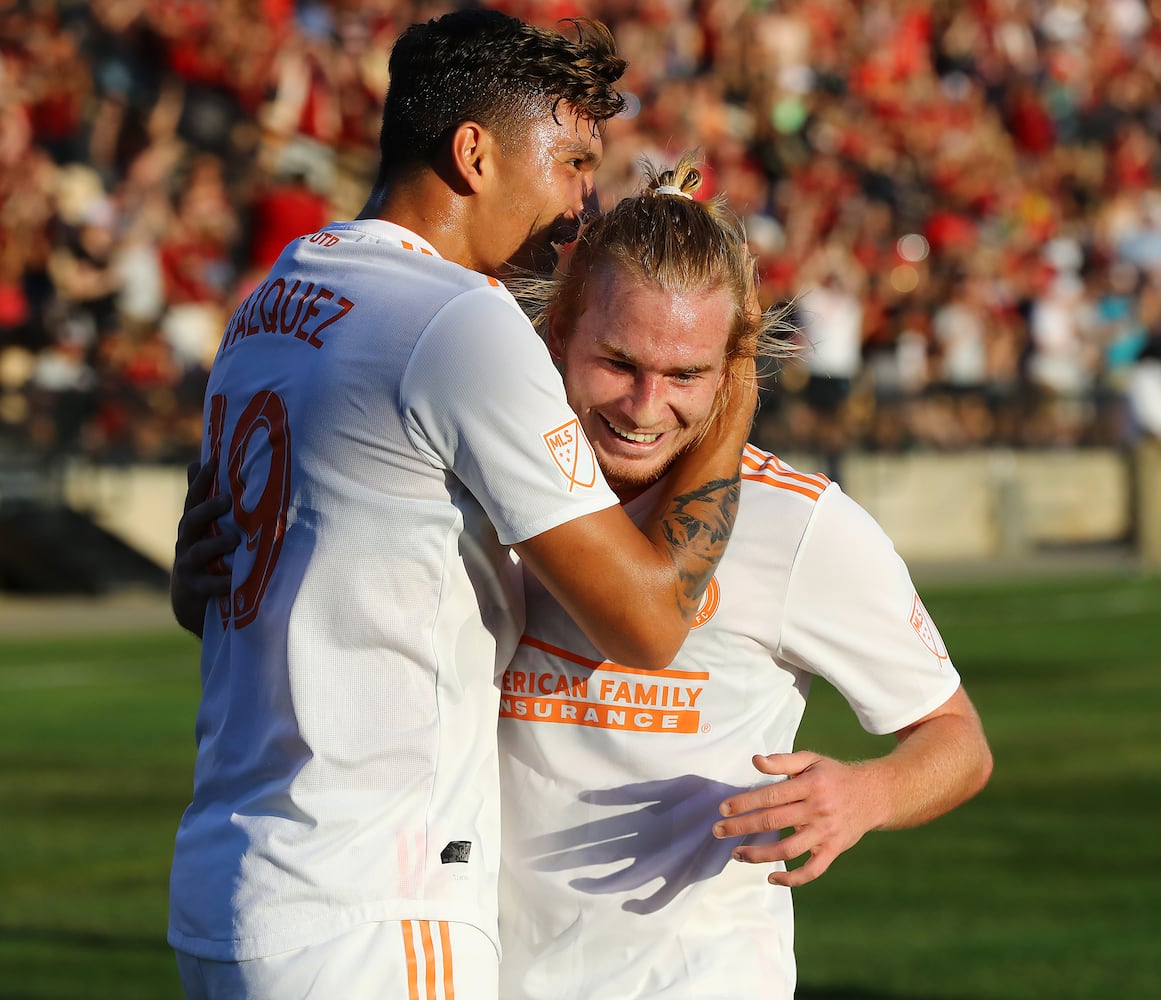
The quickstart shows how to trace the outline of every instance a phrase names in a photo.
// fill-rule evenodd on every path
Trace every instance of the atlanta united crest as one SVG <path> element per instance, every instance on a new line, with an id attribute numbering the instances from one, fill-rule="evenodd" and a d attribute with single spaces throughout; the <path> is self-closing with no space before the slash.
<path id="1" fill-rule="evenodd" d="M 720 602 L 720 587 L 715 576 L 713 577 L 704 593 L 691 627 L 695 629 L 703 625 L 711 619 L 717 610 Z"/>
<path id="2" fill-rule="evenodd" d="M 941 661 L 949 659 L 949 654 L 938 630 L 930 618 L 920 598 L 916 594 L 910 618 L 910 623 L 917 634 L 926 647 Z"/>
<path id="3" fill-rule="evenodd" d="M 592 488 L 596 482 L 597 468 L 595 457 L 591 446 L 581 430 L 578 420 L 574 419 L 542 435 L 549 452 L 558 468 L 568 481 L 570 493 L 575 488 Z"/>

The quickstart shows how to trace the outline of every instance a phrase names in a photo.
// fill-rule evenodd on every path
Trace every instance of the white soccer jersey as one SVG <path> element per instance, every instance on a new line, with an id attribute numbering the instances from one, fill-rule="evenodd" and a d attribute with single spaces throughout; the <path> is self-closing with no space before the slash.
<path id="1" fill-rule="evenodd" d="M 795 982 L 790 891 L 765 882 L 767 868 L 730 861 L 736 841 L 717 841 L 710 832 L 721 800 L 769 780 L 752 768 L 752 755 L 792 751 L 812 675 L 823 676 L 845 694 L 866 730 L 881 734 L 899 730 L 944 703 L 958 688 L 958 676 L 894 546 L 865 511 L 822 476 L 799 474 L 773 456 L 747 446 L 739 509 L 731 541 L 704 599 L 694 628 L 670 668 L 650 673 L 605 662 L 549 595 L 532 580 L 526 586 L 527 631 L 502 683 L 500 735 L 504 841 L 500 890 L 501 994 L 506 1000 L 789 999 Z M 630 513 L 647 510 L 650 494 L 630 504 Z"/>
<path id="2" fill-rule="evenodd" d="M 617 502 L 597 470 L 545 347 L 501 284 L 439 257 L 429 244 L 402 228 L 379 220 L 337 224 L 293 243 L 229 321 L 207 389 L 204 459 L 215 464 L 245 541 L 232 559 L 233 597 L 209 609 L 205 624 L 194 793 L 177 834 L 171 881 L 170 943 L 188 954 L 242 961 L 314 943 L 362 922 L 385 919 L 462 921 L 495 935 L 495 884 L 499 863 L 496 727 L 499 670 L 509 661 L 523 623 L 520 583 L 505 546 Z"/>

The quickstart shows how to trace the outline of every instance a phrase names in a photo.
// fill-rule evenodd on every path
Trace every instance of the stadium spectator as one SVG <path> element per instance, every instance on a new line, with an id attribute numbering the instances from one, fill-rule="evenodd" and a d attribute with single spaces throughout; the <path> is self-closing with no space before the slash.
<path id="1" fill-rule="evenodd" d="M 1105 291 L 1118 264 L 1137 267 L 1141 284 L 1115 307 L 1133 313 L 1161 257 L 1161 11 L 1144 1 L 942 4 L 791 0 L 775 5 L 693 0 L 498 0 L 495 4 L 541 25 L 582 13 L 611 24 L 629 61 L 629 112 L 610 126 L 601 199 L 610 205 L 635 187 L 637 157 L 698 145 L 706 161 L 706 195 L 726 189 L 744 217 L 763 272 L 766 304 L 804 292 L 800 265 L 834 245 L 849 249 L 861 269 L 862 350 L 851 385 L 861 408 L 836 439 L 799 372 L 787 371 L 781 417 L 762 421 L 763 443 L 779 447 L 949 447 L 994 441 L 1015 445 L 1125 440 L 1129 424 L 1102 416 L 1126 405 L 1126 375 L 1146 341 L 1125 336 L 1109 351 Z M 198 352 L 208 324 L 182 323 L 191 306 L 225 315 L 249 292 L 252 256 L 273 252 L 250 244 L 251 220 L 269 215 L 268 194 L 289 172 L 305 176 L 310 190 L 287 229 L 314 227 L 322 202 L 329 217 L 352 215 L 374 168 L 387 50 L 405 25 L 463 4 L 452 0 L 397 0 L 333 4 L 246 0 L 211 5 L 165 0 L 62 0 L 54 4 L 5 4 L 0 19 L 0 343 L 53 352 L 65 318 L 49 259 L 76 253 L 78 231 L 56 211 L 55 191 L 79 165 L 94 169 L 114 215 L 108 250 L 122 272 L 114 311 L 139 335 L 160 322 L 183 365 Z M 987 316 L 983 442 L 946 436 L 956 408 L 938 384 L 905 400 L 877 384 L 895 347 L 904 344 L 913 370 L 920 341 L 899 335 L 950 306 L 959 275 L 972 275 Z M 1041 247 L 1063 237 L 1080 250 L 1079 281 L 1048 282 Z M 1097 325 L 1086 333 L 1057 328 L 1070 286 Z M 169 283 L 160 308 L 149 298 L 156 250 L 164 252 Z M 923 259 L 903 259 L 895 247 L 912 234 L 927 240 Z M 933 329 L 924 335 L 937 382 L 943 353 Z M 183 190 L 187 179 L 215 177 L 196 197 Z M 217 203 L 201 218 L 196 204 L 209 187 Z M 116 335 L 103 326 L 86 349 L 93 365 L 101 337 Z"/>

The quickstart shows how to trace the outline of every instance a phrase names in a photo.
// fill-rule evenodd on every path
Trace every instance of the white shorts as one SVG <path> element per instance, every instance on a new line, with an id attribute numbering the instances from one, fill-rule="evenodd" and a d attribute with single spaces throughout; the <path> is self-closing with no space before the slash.
<path id="1" fill-rule="evenodd" d="M 498 1000 L 498 954 L 492 941 L 479 928 L 463 923 L 411 920 L 364 924 L 326 942 L 263 958 L 236 962 L 213 961 L 176 951 L 179 972 L 186 1000 L 423 1000 Z"/>

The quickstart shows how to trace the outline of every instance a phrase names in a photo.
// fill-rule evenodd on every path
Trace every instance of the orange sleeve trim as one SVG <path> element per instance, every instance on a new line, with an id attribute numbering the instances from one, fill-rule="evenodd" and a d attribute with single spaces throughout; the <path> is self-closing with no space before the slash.
<path id="1" fill-rule="evenodd" d="M 744 468 L 752 470 L 748 473 L 743 471 L 742 478 L 765 482 L 776 486 L 780 485 L 790 489 L 790 484 L 800 484 L 819 495 L 830 483 L 829 478 L 821 474 L 813 474 L 799 473 L 772 454 L 765 453 L 748 445 L 743 455 L 742 462 Z"/>
<path id="2" fill-rule="evenodd" d="M 824 475 L 817 473 L 799 473 L 784 463 L 774 455 L 770 455 L 770 460 L 774 468 L 781 474 L 786 476 L 804 481 L 816 483 L 822 488 L 826 488 L 830 482 L 829 478 Z"/>
<path id="3" fill-rule="evenodd" d="M 812 500 L 818 500 L 822 493 L 821 489 L 808 487 L 782 481 L 763 475 L 743 474 L 741 478 L 748 481 L 757 482 L 804 496 Z"/>

